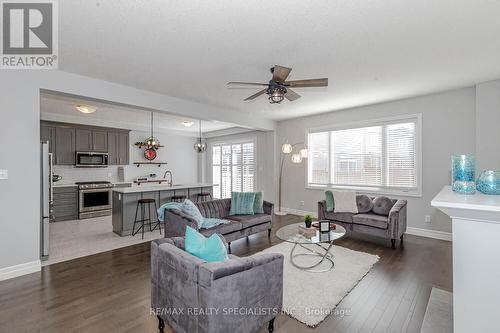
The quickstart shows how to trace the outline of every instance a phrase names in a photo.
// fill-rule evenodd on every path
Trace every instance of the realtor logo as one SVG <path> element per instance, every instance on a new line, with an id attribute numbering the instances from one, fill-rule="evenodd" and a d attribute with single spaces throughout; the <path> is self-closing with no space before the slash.
<path id="1" fill-rule="evenodd" d="M 57 35 L 57 3 L 52 0 L 40 0 L 35 2 L 31 1 L 1 1 L 2 37 L 2 47 L 0 68 L 5 69 L 53 69 L 57 68 Z"/>

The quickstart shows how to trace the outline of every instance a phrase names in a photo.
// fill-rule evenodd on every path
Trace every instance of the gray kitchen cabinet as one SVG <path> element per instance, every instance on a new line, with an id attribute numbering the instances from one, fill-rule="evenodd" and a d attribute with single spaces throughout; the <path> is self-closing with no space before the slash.
<path id="1" fill-rule="evenodd" d="M 54 195 L 53 200 L 53 220 L 51 221 L 57 222 L 62 221 L 73 220 L 78 219 L 78 186 L 70 186 L 68 187 L 54 187 L 53 191 Z"/>
<path id="2" fill-rule="evenodd" d="M 55 127 L 55 155 L 54 164 L 59 165 L 75 165 L 75 128 L 69 127 Z"/>
<path id="3" fill-rule="evenodd" d="M 56 136 L 55 131 L 55 127 L 50 125 L 42 124 L 41 129 L 41 141 L 44 142 L 49 142 L 49 152 L 54 154 L 55 150 L 55 138 Z"/>
<path id="4" fill-rule="evenodd" d="M 108 132 L 108 147 L 109 161 L 110 165 L 129 165 L 129 132 Z"/>
<path id="5" fill-rule="evenodd" d="M 129 134 L 128 132 L 126 133 L 120 133 L 118 139 L 119 144 L 118 145 L 118 164 L 121 165 L 128 165 L 129 163 Z"/>
<path id="6" fill-rule="evenodd" d="M 99 152 L 107 152 L 108 150 L 108 141 L 107 143 L 108 138 L 107 131 L 96 130 L 92 130 L 92 151 Z"/>
<path id="7" fill-rule="evenodd" d="M 84 152 L 108 152 L 110 165 L 129 165 L 129 130 L 91 126 L 44 121 L 41 121 L 40 136 L 41 141 L 49 141 L 49 149 L 54 155 L 54 165 L 75 165 L 75 154 L 77 151 Z"/>
<path id="8" fill-rule="evenodd" d="M 98 130 L 83 128 L 76 128 L 76 151 L 87 152 L 108 152 L 108 135 L 107 131 Z"/>
<path id="9" fill-rule="evenodd" d="M 92 151 L 92 131 L 89 129 L 76 128 L 76 151 L 84 152 L 88 152 Z"/>
<path id="10" fill-rule="evenodd" d="M 108 161 L 110 165 L 118 165 L 119 163 L 118 152 L 119 146 L 118 148 L 119 142 L 119 133 L 115 132 L 108 132 L 108 140 L 107 138 L 108 146 Z"/>

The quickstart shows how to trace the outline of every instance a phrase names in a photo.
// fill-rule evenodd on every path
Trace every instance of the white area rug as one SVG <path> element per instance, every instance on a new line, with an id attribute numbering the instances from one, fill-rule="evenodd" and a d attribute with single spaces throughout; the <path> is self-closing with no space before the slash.
<path id="1" fill-rule="evenodd" d="M 261 252 L 268 253 L 280 253 L 284 255 L 284 288 L 283 302 L 284 312 L 303 323 L 312 327 L 319 325 L 328 315 L 335 313 L 334 309 L 341 301 L 370 270 L 375 263 L 379 261 L 379 256 L 351 250 L 340 246 L 333 246 L 330 252 L 334 255 L 335 267 L 330 271 L 322 273 L 312 273 L 294 267 L 290 261 L 290 255 L 293 245 L 292 243 L 284 242 L 267 249 Z M 300 265 L 315 262 L 319 258 L 302 256 L 298 262 Z M 296 253 L 307 253 L 306 249 L 296 249 Z M 315 245 L 306 245 L 315 250 L 320 249 Z M 323 263 L 319 268 L 324 267 L 329 264 Z"/>

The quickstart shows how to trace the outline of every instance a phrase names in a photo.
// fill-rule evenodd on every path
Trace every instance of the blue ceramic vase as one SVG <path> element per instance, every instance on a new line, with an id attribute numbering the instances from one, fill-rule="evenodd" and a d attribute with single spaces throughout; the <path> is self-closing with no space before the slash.
<path id="1" fill-rule="evenodd" d="M 476 186 L 477 190 L 484 194 L 493 195 L 500 195 L 500 171 L 486 170 L 481 172 L 480 176 L 478 177 Z"/>
<path id="2" fill-rule="evenodd" d="M 452 155 L 452 185 L 453 191 L 463 194 L 474 194 L 476 189 L 475 182 L 475 157 L 472 155 Z"/>

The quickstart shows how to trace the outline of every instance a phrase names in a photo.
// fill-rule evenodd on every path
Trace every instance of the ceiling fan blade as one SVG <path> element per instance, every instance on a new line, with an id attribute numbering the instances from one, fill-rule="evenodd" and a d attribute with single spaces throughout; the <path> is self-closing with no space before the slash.
<path id="1" fill-rule="evenodd" d="M 328 78 L 321 78 L 319 79 L 309 79 L 301 80 L 287 81 L 283 83 L 287 87 L 324 87 L 328 86 Z"/>
<path id="2" fill-rule="evenodd" d="M 252 95 L 245 99 L 243 100 L 246 101 L 252 100 L 259 96 L 264 94 L 265 92 L 266 94 L 267 89 L 268 88 L 261 90 L 258 92 Z"/>
<path id="3" fill-rule="evenodd" d="M 244 82 L 228 82 L 227 85 L 230 86 L 244 85 L 245 86 L 268 86 L 268 84 L 266 83 L 262 83 Z"/>
<path id="4" fill-rule="evenodd" d="M 292 90 L 291 89 L 287 89 L 287 91 L 284 96 L 284 97 L 290 101 L 294 101 L 301 97 L 301 96 Z"/>
<path id="5" fill-rule="evenodd" d="M 291 68 L 283 67 L 275 64 L 273 72 L 273 76 L 272 80 L 276 82 L 280 82 L 280 83 L 284 82 L 290 73 L 292 69 Z"/>

